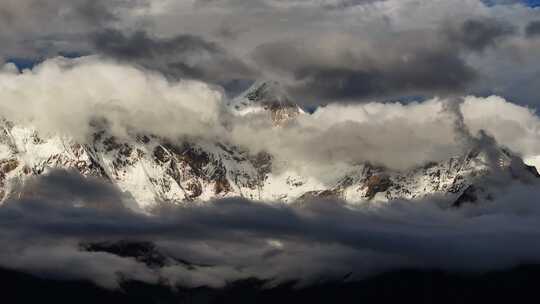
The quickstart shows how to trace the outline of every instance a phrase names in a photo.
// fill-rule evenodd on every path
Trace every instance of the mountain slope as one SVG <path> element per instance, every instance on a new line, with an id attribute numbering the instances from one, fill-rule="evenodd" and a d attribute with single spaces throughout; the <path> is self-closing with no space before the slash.
<path id="1" fill-rule="evenodd" d="M 295 118 L 299 115 L 305 112 L 295 103 L 291 99 L 277 81 L 257 81 L 245 92 L 238 97 L 232 100 L 228 105 L 235 114 L 243 115 L 257 113 L 263 113 L 269 115 L 274 125 L 280 125 Z"/>

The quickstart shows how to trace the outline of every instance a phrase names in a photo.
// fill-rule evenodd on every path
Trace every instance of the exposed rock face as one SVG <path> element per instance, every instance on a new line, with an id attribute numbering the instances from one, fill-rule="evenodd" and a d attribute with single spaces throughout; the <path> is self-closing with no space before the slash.
<path id="1" fill-rule="evenodd" d="M 479 200 L 476 192 L 479 190 L 473 185 L 469 185 L 463 192 L 456 200 L 453 204 L 454 207 L 460 207 L 465 204 L 471 203 L 475 203 Z"/>
<path id="2" fill-rule="evenodd" d="M 120 257 L 132 258 L 139 262 L 144 264 L 152 269 L 157 269 L 172 266 L 182 265 L 188 269 L 192 269 L 195 267 L 210 267 L 207 265 L 194 263 L 168 254 L 152 242 L 144 241 L 120 240 L 118 241 L 88 242 L 79 243 L 79 247 L 81 251 L 92 252 L 98 252 L 111 254 Z"/>
<path id="3" fill-rule="evenodd" d="M 257 112 L 262 112 L 268 114 L 274 126 L 279 126 L 288 122 L 294 119 L 304 111 L 296 104 L 290 98 L 277 82 L 273 81 L 259 81 L 251 85 L 253 86 L 243 94 L 234 100 L 232 102 L 229 106 L 235 111 L 243 114 Z"/>
<path id="4" fill-rule="evenodd" d="M 178 264 L 176 260 L 173 258 L 166 256 L 159 251 L 154 244 L 150 242 L 119 241 L 117 242 L 102 242 L 86 243 L 80 244 L 80 249 L 89 252 L 103 252 L 113 254 L 120 257 L 128 257 L 133 258 L 151 268 L 159 268 L 171 265 Z"/>
<path id="5" fill-rule="evenodd" d="M 372 199 L 377 193 L 381 193 L 385 192 L 391 187 L 392 183 L 392 182 L 388 176 L 382 175 L 375 175 L 368 178 L 366 184 L 367 189 L 365 194 L 367 198 Z"/>

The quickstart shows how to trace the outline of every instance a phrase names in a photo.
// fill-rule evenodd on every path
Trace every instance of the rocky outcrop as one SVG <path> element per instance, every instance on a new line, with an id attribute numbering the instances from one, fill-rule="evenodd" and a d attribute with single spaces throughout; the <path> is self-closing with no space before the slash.
<path id="1" fill-rule="evenodd" d="M 264 113 L 268 115 L 274 126 L 281 126 L 293 120 L 303 112 L 301 108 L 295 103 L 291 99 L 277 81 L 257 81 L 243 94 L 231 102 L 229 105 L 234 112 L 242 114 L 258 112 L 259 113 Z"/>
<path id="2" fill-rule="evenodd" d="M 368 199 L 372 199 L 377 193 L 385 192 L 392 186 L 392 182 L 388 176 L 382 175 L 375 175 L 368 178 L 365 184 L 366 189 L 366 193 L 365 195 Z"/>

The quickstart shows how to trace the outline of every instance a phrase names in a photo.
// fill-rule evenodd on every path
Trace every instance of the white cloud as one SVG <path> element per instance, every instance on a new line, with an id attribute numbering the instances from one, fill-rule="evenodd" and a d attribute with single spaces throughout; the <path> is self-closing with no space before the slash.
<path id="1" fill-rule="evenodd" d="M 470 148 L 458 138 L 455 128 L 455 113 L 448 112 L 444 104 L 456 101 L 436 98 L 422 102 L 403 104 L 399 103 L 333 104 L 319 108 L 312 114 L 301 115 L 295 122 L 281 128 L 273 128 L 266 115 L 234 116 L 227 112 L 221 91 L 204 83 L 193 81 L 170 81 L 156 73 L 94 57 L 86 57 L 78 59 L 55 58 L 47 61 L 33 69 L 17 73 L 9 63 L 0 74 L 0 109 L 4 117 L 17 123 L 33 125 L 42 134 L 53 132 L 75 137 L 79 140 L 88 139 L 94 130 L 91 124 L 106 118 L 111 132 L 118 136 L 141 133 L 157 135 L 176 141 L 185 136 L 224 141 L 243 146 L 253 152 L 264 150 L 275 156 L 278 161 L 286 161 L 287 165 L 317 176 L 323 176 L 351 163 L 369 162 L 383 165 L 398 170 L 420 165 L 430 161 L 441 161 L 461 153 Z M 531 109 L 514 104 L 494 95 L 488 98 L 466 97 L 461 106 L 465 124 L 474 136 L 482 129 L 494 136 L 499 143 L 526 157 L 540 156 L 540 120 Z"/>
<path id="2" fill-rule="evenodd" d="M 363 162 L 367 161 L 384 165 L 394 169 L 405 169 L 432 161 L 444 160 L 457 155 L 471 148 L 466 141 L 458 138 L 464 134 L 456 133 L 454 122 L 456 118 L 444 108 L 443 104 L 456 101 L 440 99 L 433 99 L 424 102 L 407 104 L 395 103 L 372 103 L 357 105 L 344 105 L 334 104 L 320 108 L 314 114 L 300 117 L 297 123 L 284 128 L 272 128 L 256 125 L 261 122 L 257 120 L 237 125 L 232 132 L 234 140 L 252 148 L 269 151 L 274 155 L 288 161 L 287 166 L 299 165 L 303 169 L 317 170 L 326 165 L 335 165 L 340 163 Z M 531 109 L 514 104 L 496 96 L 486 98 L 474 97 L 466 97 L 460 107 L 464 117 L 464 124 L 475 137 L 481 129 L 493 136 L 500 144 L 525 157 L 540 155 L 540 119 Z M 265 137 L 264 141 L 258 140 Z"/>
<path id="3" fill-rule="evenodd" d="M 216 134 L 212 131 L 219 127 L 219 114 L 221 110 L 221 92 L 203 83 L 191 81 L 169 82 L 161 75 L 136 68 L 107 61 L 102 61 L 96 57 L 87 57 L 78 59 L 69 59 L 59 58 L 48 60 L 32 70 L 26 70 L 19 74 L 9 71 L 0 74 L 0 108 L 4 118 L 20 123 L 33 125 L 43 133 L 54 132 L 80 138 L 87 138 L 91 133 L 90 123 L 99 119 L 106 119 L 113 133 L 121 136 L 130 132 L 134 133 L 144 131 L 163 136 L 211 136 Z"/>
<path id="4" fill-rule="evenodd" d="M 525 157 L 535 156 L 540 154 L 540 119 L 532 108 L 520 106 L 507 101 L 500 97 L 493 96 L 485 98 L 471 97 L 466 98 L 462 108 L 466 124 L 473 133 L 484 130 L 493 135 L 499 143 L 506 146 Z"/>

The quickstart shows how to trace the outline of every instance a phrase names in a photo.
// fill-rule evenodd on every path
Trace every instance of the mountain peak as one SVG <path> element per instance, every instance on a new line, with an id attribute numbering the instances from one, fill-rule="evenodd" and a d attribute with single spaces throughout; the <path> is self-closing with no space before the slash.
<path id="1" fill-rule="evenodd" d="M 286 103 L 292 103 L 290 98 L 283 87 L 279 82 L 271 80 L 258 80 L 243 94 L 245 98 L 253 102 L 258 102 L 263 103 L 267 102 Z"/>
<path id="2" fill-rule="evenodd" d="M 270 114 L 272 121 L 275 125 L 280 125 L 295 118 L 300 114 L 304 112 L 292 99 L 287 93 L 283 86 L 278 81 L 272 80 L 258 80 L 247 90 L 238 97 L 232 100 L 229 104 L 233 112 L 242 115 L 253 113 L 268 112 Z"/>

